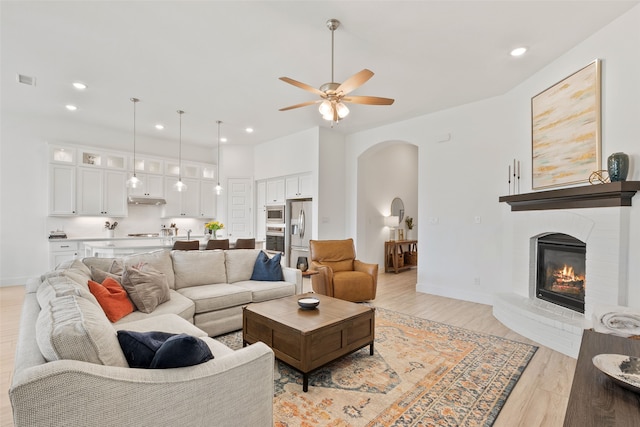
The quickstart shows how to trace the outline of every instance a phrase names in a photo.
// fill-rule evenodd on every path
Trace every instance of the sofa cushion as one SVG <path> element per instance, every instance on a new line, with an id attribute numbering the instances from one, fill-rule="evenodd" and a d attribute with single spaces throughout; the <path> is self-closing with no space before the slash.
<path id="1" fill-rule="evenodd" d="M 41 352 L 47 361 L 52 361 L 68 359 L 111 366 L 127 367 L 128 365 L 117 339 L 116 332 L 100 307 L 85 299 L 74 295 L 67 295 L 52 299 L 40 312 L 36 324 L 36 339 Z"/>
<path id="2" fill-rule="evenodd" d="M 252 300 L 251 292 L 247 289 L 233 285 L 227 284 L 215 284 L 179 289 L 177 292 L 195 302 L 195 313 L 201 313 L 208 312 L 250 303 Z"/>
<path id="3" fill-rule="evenodd" d="M 182 333 L 199 337 L 206 337 L 207 333 L 197 327 L 189 321 L 175 314 L 165 314 L 154 316 L 148 316 L 144 318 L 124 323 L 118 323 L 113 326 L 117 330 L 125 330 L 139 332 L 144 332 L 156 330 L 174 334 L 178 334 Z"/>
<path id="4" fill-rule="evenodd" d="M 157 306 L 170 299 L 169 288 L 166 275 L 147 264 L 141 264 L 138 266 L 127 266 L 123 274 L 122 285 L 126 290 L 137 309 L 145 313 L 151 313 Z"/>
<path id="5" fill-rule="evenodd" d="M 138 265 L 142 263 L 147 264 L 159 271 L 165 274 L 170 289 L 175 289 L 175 283 L 173 267 L 170 252 L 166 250 L 161 250 L 145 253 L 131 255 L 123 258 L 123 262 L 124 268 Z M 114 270 L 110 272 L 117 274 Z"/>
<path id="6" fill-rule="evenodd" d="M 69 295 L 75 295 L 86 299 L 99 306 L 98 301 L 90 291 L 77 283 L 73 280 L 65 276 L 52 276 L 42 281 L 36 292 L 36 297 L 41 308 L 47 306 L 52 299 L 62 296 Z"/>
<path id="7" fill-rule="evenodd" d="M 145 313 L 141 311 L 136 310 L 119 320 L 116 324 L 117 325 L 125 324 L 129 322 L 133 322 L 165 315 L 174 314 L 179 316 L 189 322 L 193 323 L 194 313 L 195 315 L 195 305 L 193 301 L 174 290 L 170 290 L 170 300 L 161 304 L 155 308 L 153 312 L 149 313 Z"/>
<path id="8" fill-rule="evenodd" d="M 90 281 L 88 282 L 89 288 L 91 292 L 96 298 L 107 317 L 111 322 L 115 322 L 130 313 L 134 311 L 134 307 L 125 290 L 115 279 L 108 277 L 101 283 Z"/>
<path id="9" fill-rule="evenodd" d="M 252 275 L 250 279 L 260 281 L 282 281 L 283 277 L 281 264 L 281 254 L 279 253 L 272 258 L 270 258 L 265 252 L 261 251 L 258 255 L 255 261 Z"/>
<path id="10" fill-rule="evenodd" d="M 296 291 L 295 284 L 283 281 L 259 281 L 251 280 L 249 281 L 237 282 L 233 285 L 249 290 L 251 292 L 252 302 L 260 302 L 295 295 Z"/>
<path id="11" fill-rule="evenodd" d="M 256 259 L 261 250 L 249 249 L 237 249 L 225 251 L 225 259 L 227 282 L 231 284 L 239 281 L 250 280 L 252 274 Z"/>
<path id="12" fill-rule="evenodd" d="M 130 367 L 135 368 L 159 368 L 157 369 L 191 366 L 211 360 L 213 356 L 207 344 L 198 338 L 184 334 L 174 334 L 156 331 L 144 332 L 126 331 L 122 330 L 117 333 L 118 340 Z"/>
<path id="13" fill-rule="evenodd" d="M 180 289 L 193 286 L 197 286 L 221 283 L 227 283 L 227 278 L 225 268 L 225 256 L 223 251 L 209 251 L 172 251 L 171 256 L 173 263 L 173 269 L 175 273 L 175 288 Z"/>
<path id="14" fill-rule="evenodd" d="M 41 276 L 41 280 L 45 280 L 50 277 L 55 277 L 60 276 L 67 277 L 83 287 L 88 291 L 88 280 L 91 280 L 91 273 L 88 267 L 78 259 L 74 259 L 62 263 L 57 266 L 56 269 Z"/>

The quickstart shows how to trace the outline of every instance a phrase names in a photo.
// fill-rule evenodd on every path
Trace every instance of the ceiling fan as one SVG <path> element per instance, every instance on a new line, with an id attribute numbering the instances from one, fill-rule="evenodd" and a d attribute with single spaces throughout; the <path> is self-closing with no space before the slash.
<path id="1" fill-rule="evenodd" d="M 329 19 L 326 24 L 332 35 L 331 41 L 332 45 L 331 52 L 331 82 L 324 84 L 318 89 L 306 84 L 287 77 L 280 77 L 280 80 L 318 95 L 320 99 L 312 101 L 308 101 L 280 109 L 279 111 L 285 111 L 306 106 L 320 103 L 319 111 L 324 119 L 336 123 L 348 115 L 349 111 L 345 103 L 350 103 L 372 105 L 392 105 L 395 99 L 367 96 L 348 96 L 348 94 L 368 81 L 374 74 L 371 70 L 365 69 L 355 74 L 342 83 L 338 83 L 334 82 L 334 32 L 339 26 L 341 22 L 336 19 Z"/>

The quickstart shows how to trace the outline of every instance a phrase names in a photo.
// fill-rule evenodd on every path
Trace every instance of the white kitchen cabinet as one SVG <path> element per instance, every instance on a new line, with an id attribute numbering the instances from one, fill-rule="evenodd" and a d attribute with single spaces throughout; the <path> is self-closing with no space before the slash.
<path id="1" fill-rule="evenodd" d="M 164 207 L 163 217 L 167 218 L 188 217 L 196 218 L 200 216 L 200 180 L 191 178 L 182 177 L 182 182 L 187 185 L 187 190 L 182 192 L 178 192 L 173 189 L 173 185 L 177 182 L 177 178 L 171 177 L 165 178 L 165 199 L 167 203 Z"/>
<path id="2" fill-rule="evenodd" d="M 76 165 L 76 150 L 74 147 L 62 146 L 53 146 L 49 146 L 49 162 L 54 163 L 70 165 Z"/>
<path id="3" fill-rule="evenodd" d="M 76 215 L 76 167 L 54 164 L 50 164 L 50 179 L 49 186 L 50 190 L 49 211 L 50 215 Z"/>
<path id="4" fill-rule="evenodd" d="M 56 241 L 50 242 L 49 253 L 50 251 L 50 269 L 53 270 L 58 265 L 63 262 L 78 258 L 78 242 L 71 242 L 63 240 L 61 241 Z"/>
<path id="5" fill-rule="evenodd" d="M 285 178 L 279 178 L 267 180 L 266 185 L 266 205 L 281 205 L 285 203 Z"/>
<path id="6" fill-rule="evenodd" d="M 200 200 L 199 204 L 200 208 L 200 217 L 203 218 L 212 219 L 216 217 L 217 201 L 217 196 L 215 192 L 215 188 L 216 184 L 214 181 L 206 180 L 202 180 L 200 183 Z"/>
<path id="7" fill-rule="evenodd" d="M 256 220 L 256 239 L 260 241 L 266 240 L 266 180 L 256 181 Z"/>
<path id="8" fill-rule="evenodd" d="M 126 173 L 123 171 L 83 167 L 78 168 L 77 191 L 77 213 L 80 215 L 98 215 L 114 217 L 122 217 L 126 216 L 128 211 L 126 199 Z"/>
<path id="9" fill-rule="evenodd" d="M 308 198 L 312 197 L 313 190 L 312 179 L 312 174 L 304 174 L 302 175 L 295 175 L 287 177 L 285 182 L 286 190 L 286 199 Z"/>
<path id="10" fill-rule="evenodd" d="M 106 152 L 101 151 L 90 148 L 88 149 L 78 149 L 78 165 L 83 167 L 106 168 L 113 170 L 126 170 L 126 161 L 127 157 L 123 154 Z"/>
<path id="11" fill-rule="evenodd" d="M 157 175 L 142 173 L 137 173 L 136 175 L 138 179 L 140 179 L 142 185 L 137 188 L 129 188 L 129 195 L 134 196 L 144 196 L 156 198 L 163 198 L 165 190 L 164 179 L 164 175 Z"/>
<path id="12" fill-rule="evenodd" d="M 195 163 L 186 162 L 182 161 L 182 172 L 180 175 L 180 167 L 178 162 L 166 161 L 165 164 L 165 175 L 185 178 L 200 178 L 200 165 Z"/>

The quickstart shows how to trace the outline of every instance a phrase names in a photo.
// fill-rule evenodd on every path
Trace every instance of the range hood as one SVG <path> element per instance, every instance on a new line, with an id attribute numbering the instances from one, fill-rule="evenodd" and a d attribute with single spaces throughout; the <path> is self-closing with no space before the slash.
<path id="1" fill-rule="evenodd" d="M 166 204 L 166 200 L 162 198 L 145 197 L 137 196 L 128 196 L 128 204 L 145 205 L 155 205 L 157 206 Z"/>

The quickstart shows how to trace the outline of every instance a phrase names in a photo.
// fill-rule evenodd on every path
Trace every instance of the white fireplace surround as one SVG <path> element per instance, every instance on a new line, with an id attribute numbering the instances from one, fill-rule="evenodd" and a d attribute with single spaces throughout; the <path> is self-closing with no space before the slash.
<path id="1" fill-rule="evenodd" d="M 565 210 L 554 210 L 511 212 L 506 216 L 506 233 L 504 253 L 512 258 L 505 260 L 510 267 L 506 282 L 512 288 L 496 295 L 493 312 L 495 317 L 512 330 L 541 344 L 573 357 L 577 357 L 583 329 L 591 327 L 594 307 L 598 305 L 628 305 L 628 257 L 630 222 L 629 207 L 608 207 Z M 538 237 L 550 233 L 562 233 L 570 235 L 586 243 L 585 306 L 584 314 L 535 298 L 536 246 Z"/>

